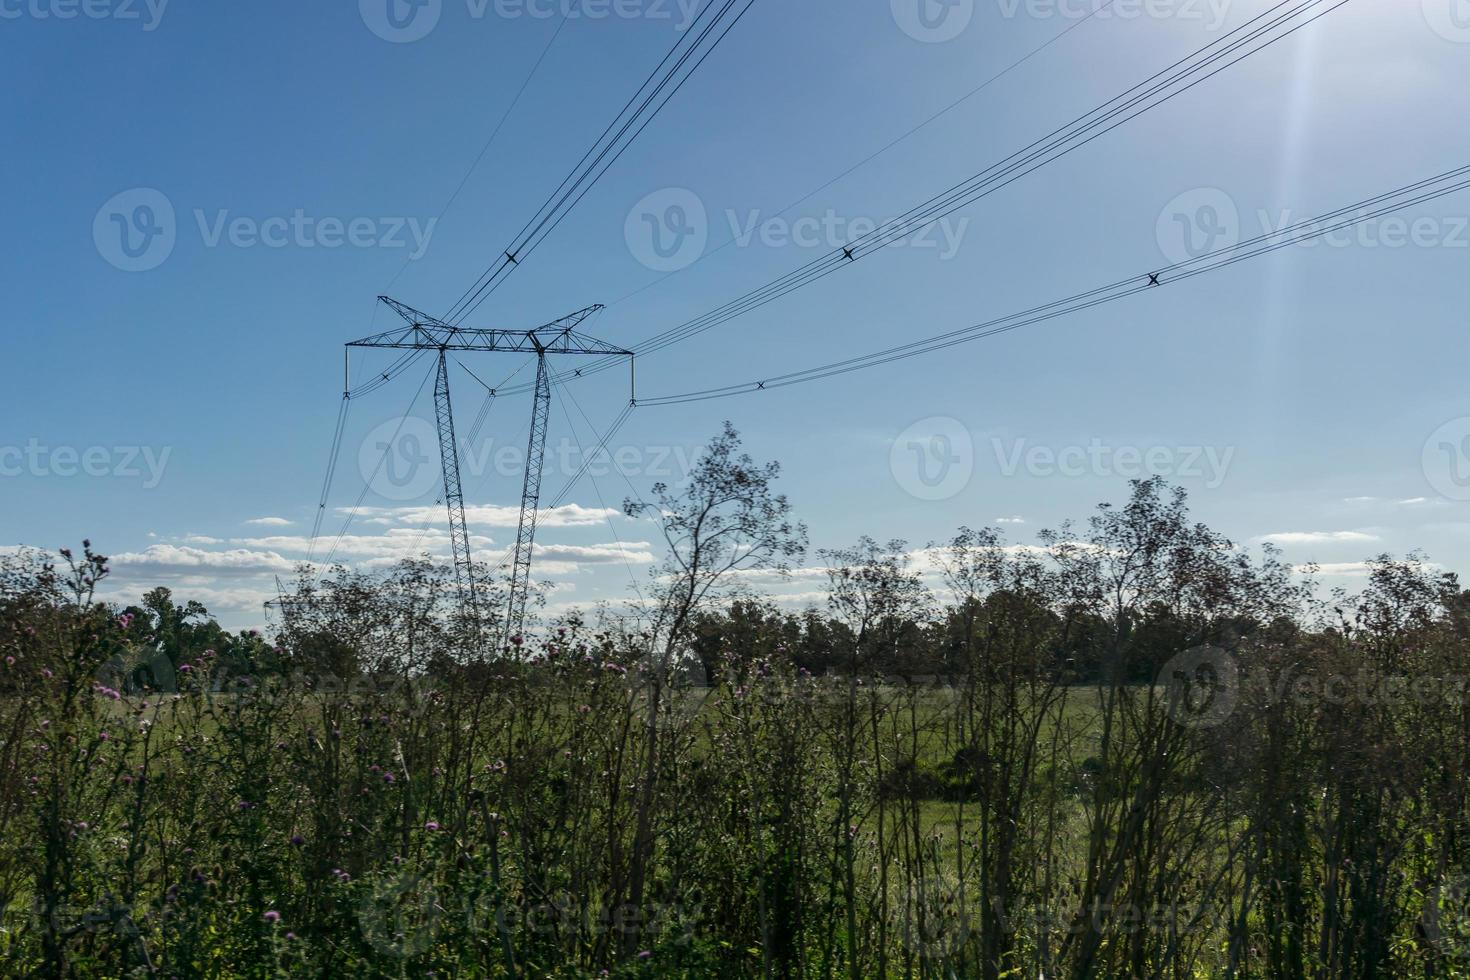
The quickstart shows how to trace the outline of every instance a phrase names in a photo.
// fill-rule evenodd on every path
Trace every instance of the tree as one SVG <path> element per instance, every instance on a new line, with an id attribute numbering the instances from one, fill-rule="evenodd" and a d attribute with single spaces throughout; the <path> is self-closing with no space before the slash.
<path id="1" fill-rule="evenodd" d="M 853 639 L 848 668 L 853 675 L 865 667 L 880 670 L 900 668 L 907 660 L 905 654 L 921 640 L 918 627 L 927 619 L 933 598 L 915 571 L 905 541 L 895 539 L 883 545 L 864 535 L 854 548 L 821 551 L 822 558 L 827 562 L 830 592 L 828 603 L 836 617 L 852 629 Z"/>
<path id="2" fill-rule="evenodd" d="M 806 526 L 792 519 L 789 500 L 772 489 L 781 469 L 777 462 L 761 464 L 740 451 L 742 439 L 728 420 L 697 461 L 686 486 L 678 492 L 661 482 L 652 488 L 655 503 L 628 499 L 623 508 L 632 519 L 649 516 L 658 521 L 668 549 L 664 562 L 654 570 L 654 615 L 648 637 L 648 703 L 635 831 L 627 882 L 627 900 L 632 909 L 643 911 L 646 877 L 654 852 L 653 816 L 661 746 L 661 713 L 671 670 L 682 656 L 696 614 L 728 593 L 736 572 L 760 570 L 788 573 L 792 563 L 806 553 Z M 630 950 L 639 939 L 632 929 L 625 938 Z"/>
<path id="3" fill-rule="evenodd" d="M 729 595 L 737 572 L 762 570 L 784 573 L 806 552 L 807 536 L 805 525 L 792 520 L 789 500 L 772 489 L 781 472 L 779 462 L 759 464 L 742 452 L 740 435 L 728 421 L 720 434 L 711 442 L 695 466 L 686 487 L 677 492 L 661 482 L 653 487 L 654 503 L 629 499 L 623 504 L 626 515 L 635 518 L 651 516 L 658 521 L 667 546 L 667 557 L 654 572 L 655 611 L 650 634 L 650 654 L 657 650 L 655 674 L 669 669 L 688 636 L 694 613 Z"/>

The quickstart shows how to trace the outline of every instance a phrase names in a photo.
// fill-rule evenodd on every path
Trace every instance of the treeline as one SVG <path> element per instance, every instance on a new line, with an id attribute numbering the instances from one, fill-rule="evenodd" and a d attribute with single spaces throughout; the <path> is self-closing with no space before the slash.
<path id="1" fill-rule="evenodd" d="M 823 613 L 781 614 L 747 595 L 748 572 L 776 573 L 805 559 L 805 533 L 774 486 L 780 471 L 748 458 L 728 428 L 706 451 L 688 484 L 627 505 L 665 530 L 667 556 L 629 616 L 562 620 L 504 642 L 492 614 L 462 607 L 446 570 L 418 561 L 372 576 L 343 571 L 303 578 L 272 637 L 226 636 L 159 593 L 134 612 L 96 601 L 107 560 L 88 551 L 53 566 L 12 559 L 1 573 L 0 905 L 11 911 L 0 951 L 6 975 L 670 977 L 1453 977 L 1470 975 L 1470 606 L 1456 579 L 1418 560 L 1375 559 L 1359 593 L 1322 595 L 1274 553 L 1249 554 L 1189 517 L 1184 495 L 1155 482 L 1136 484 L 1129 499 L 1020 548 L 977 530 L 925 551 L 925 576 L 900 542 L 823 552 L 829 596 Z M 163 650 L 174 678 L 162 697 L 142 671 Z M 945 677 L 943 688 L 884 682 L 903 675 Z M 120 663 L 132 688 L 111 682 Z"/>

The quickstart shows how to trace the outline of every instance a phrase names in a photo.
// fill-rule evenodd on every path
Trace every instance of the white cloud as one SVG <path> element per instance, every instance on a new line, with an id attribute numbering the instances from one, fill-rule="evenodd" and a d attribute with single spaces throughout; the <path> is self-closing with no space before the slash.
<path id="1" fill-rule="evenodd" d="M 259 518 L 251 519 L 244 522 L 245 524 L 255 526 L 280 527 L 284 527 L 293 525 L 293 521 L 284 518 L 276 517 L 261 517 Z"/>
<path id="2" fill-rule="evenodd" d="M 773 569 L 738 569 L 732 572 L 731 576 L 756 584 L 777 585 L 793 581 L 806 580 L 825 580 L 829 573 L 825 566 L 794 568 L 784 574 Z"/>
<path id="3" fill-rule="evenodd" d="M 1359 531 L 1328 531 L 1302 532 L 1280 532 L 1261 536 L 1260 540 L 1273 543 L 1287 545 L 1337 543 L 1353 543 L 1372 542 L 1380 540 L 1379 536 Z"/>
<path id="4" fill-rule="evenodd" d="M 443 524 L 447 519 L 443 505 L 434 506 L 337 508 L 343 516 L 350 515 L 369 522 L 419 526 Z M 622 511 L 612 508 L 590 508 L 577 504 L 568 504 L 553 508 L 543 508 L 538 513 L 538 525 L 542 527 L 581 527 L 598 525 L 613 517 L 621 516 Z M 520 507 L 507 505 L 474 505 L 466 507 L 466 519 L 469 524 L 489 527 L 510 528 L 519 526 Z"/>
<path id="5" fill-rule="evenodd" d="M 430 554 L 448 554 L 450 546 L 448 527 L 395 527 L 376 535 L 324 535 L 317 540 L 315 552 L 319 558 L 330 552 L 335 556 L 369 558 L 407 558 Z M 303 535 L 276 535 L 230 539 L 229 543 L 237 546 L 303 553 L 311 551 L 312 539 Z M 471 535 L 470 544 L 477 548 L 494 547 L 495 541 L 488 536 Z"/>
<path id="6" fill-rule="evenodd" d="M 1358 577 L 1366 576 L 1372 567 L 1366 562 L 1342 562 L 1338 563 L 1326 563 L 1315 565 L 1295 565 L 1295 570 L 1300 573 L 1304 573 L 1314 571 L 1318 574 L 1325 576 Z"/>
<path id="7" fill-rule="evenodd" d="M 808 591 L 774 596 L 770 597 L 772 602 L 779 607 L 791 610 L 800 610 L 812 606 L 820 606 L 825 604 L 830 596 L 826 591 Z"/>
<path id="8" fill-rule="evenodd" d="M 620 547 L 616 544 L 603 544 L 587 546 L 567 545 L 539 545 L 535 548 L 534 557 L 538 566 L 540 562 L 578 564 L 611 564 L 626 561 L 638 564 L 650 564 L 655 560 L 649 542 L 626 542 Z"/>
<path id="9" fill-rule="evenodd" d="M 1428 497 L 1420 496 L 1401 499 L 1393 499 L 1374 496 L 1355 496 L 1344 498 L 1345 503 L 1357 505 L 1367 505 L 1376 504 L 1406 507 L 1437 506 L 1445 502 Z"/>
<path id="10" fill-rule="evenodd" d="M 206 582 L 170 583 L 176 602 L 199 601 L 213 614 L 218 615 L 221 611 L 246 612 L 261 615 L 265 602 L 278 598 L 273 581 L 263 580 L 261 584 L 219 587 Z M 125 604 L 140 602 L 144 593 L 152 589 L 156 583 L 146 582 L 133 587 L 125 586 L 107 589 L 102 597 L 109 601 Z"/>
<path id="11" fill-rule="evenodd" d="M 995 523 L 1003 525 L 1017 525 L 1026 523 L 1025 519 L 1018 516 L 1012 517 L 1002 517 L 996 518 Z"/>
<path id="12" fill-rule="evenodd" d="M 235 549 L 224 551 L 209 551 L 198 548 L 155 543 L 140 553 L 125 553 L 112 556 L 110 562 L 114 569 L 132 574 L 161 576 L 172 575 L 197 575 L 203 573 L 230 575 L 286 574 L 293 572 L 297 563 L 273 551 L 258 551 L 243 549 Z"/>

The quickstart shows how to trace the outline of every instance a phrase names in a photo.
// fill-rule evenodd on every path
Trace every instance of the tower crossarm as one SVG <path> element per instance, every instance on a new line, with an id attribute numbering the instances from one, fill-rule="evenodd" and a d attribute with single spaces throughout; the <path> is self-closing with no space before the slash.
<path id="1" fill-rule="evenodd" d="M 446 351 L 631 356 L 631 352 L 578 332 L 574 329 L 603 306 L 595 305 L 529 331 L 463 328 L 454 326 L 386 297 L 379 299 L 404 319 L 405 326 L 351 342 L 347 347 L 393 349 L 432 349 Z"/>
<path id="2" fill-rule="evenodd" d="M 541 484 L 552 391 L 552 376 L 547 363 L 547 355 L 564 354 L 628 357 L 636 406 L 636 377 L 633 373 L 634 354 L 577 331 L 578 326 L 604 307 L 593 305 L 534 329 L 523 331 L 461 328 L 387 297 L 378 297 L 404 321 L 401 327 L 347 344 L 347 348 L 380 348 L 438 352 L 435 405 L 444 481 L 444 497 L 448 508 L 454 564 L 463 608 L 474 611 L 478 606 L 449 386 L 449 354 L 464 352 L 504 352 L 533 354 L 537 361 L 537 374 L 524 481 L 520 520 L 512 567 L 508 613 L 504 625 L 506 642 L 523 629 L 531 586 L 531 567 L 539 514 Z M 344 392 L 350 365 L 344 359 Z"/>

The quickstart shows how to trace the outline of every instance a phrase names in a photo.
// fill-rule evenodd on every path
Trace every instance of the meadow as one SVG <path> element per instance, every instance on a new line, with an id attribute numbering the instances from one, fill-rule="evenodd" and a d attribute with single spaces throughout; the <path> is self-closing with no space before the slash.
<path id="1" fill-rule="evenodd" d="M 1454 977 L 1470 975 L 1470 705 L 1470 594 L 1421 559 L 1376 559 L 1360 593 L 1324 596 L 1270 551 L 1253 556 L 1188 518 L 1185 497 L 1156 482 L 1135 484 L 1130 500 L 1019 549 L 982 530 L 927 548 L 943 592 L 901 541 L 827 552 L 828 606 L 795 613 L 720 586 L 739 567 L 776 568 L 804 554 L 803 531 L 771 488 L 776 472 L 718 448 L 693 486 L 659 500 L 670 553 L 642 616 L 562 616 L 496 643 L 496 619 L 462 603 L 449 570 L 425 559 L 375 573 L 304 569 L 272 636 L 223 631 L 203 608 L 156 589 L 133 606 L 100 601 L 108 560 L 95 552 L 12 556 L 0 568 L 0 970 L 12 977 L 781 977 L 785 978 L 1218 977 Z"/>

